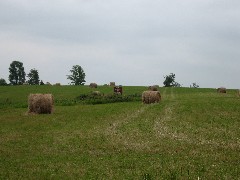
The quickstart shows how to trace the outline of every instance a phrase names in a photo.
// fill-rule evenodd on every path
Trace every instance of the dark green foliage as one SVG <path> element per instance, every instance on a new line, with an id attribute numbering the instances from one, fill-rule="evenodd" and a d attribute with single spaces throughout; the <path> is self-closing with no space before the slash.
<path id="1" fill-rule="evenodd" d="M 181 87 L 181 84 L 177 82 L 174 82 L 172 86 L 173 87 Z"/>
<path id="2" fill-rule="evenodd" d="M 39 85 L 39 80 L 40 82 L 39 78 L 39 74 L 37 70 L 35 69 L 31 69 L 29 73 L 30 74 L 27 74 L 28 79 L 29 77 L 28 84 L 31 85 Z"/>
<path id="3" fill-rule="evenodd" d="M 109 103 L 124 102 L 141 101 L 141 96 L 140 94 L 124 95 L 114 94 L 102 95 L 98 96 L 91 94 L 83 94 L 79 96 L 75 99 L 80 103 L 87 104 L 105 104 Z"/>
<path id="4" fill-rule="evenodd" d="M 72 73 L 71 75 L 67 75 L 67 79 L 71 80 L 71 84 L 78 85 L 84 85 L 85 81 L 86 83 L 85 79 L 85 75 L 86 76 L 84 72 L 84 71 L 81 66 L 77 65 L 74 65 L 70 71 Z"/>
<path id="5" fill-rule="evenodd" d="M 199 88 L 199 84 L 198 86 L 197 83 L 192 83 L 192 85 L 190 85 L 190 88 Z"/>
<path id="6" fill-rule="evenodd" d="M 170 75 L 167 75 L 164 77 L 165 79 L 163 83 L 165 87 L 169 87 L 173 86 L 173 84 L 175 80 L 175 74 L 171 73 Z"/>
<path id="7" fill-rule="evenodd" d="M 181 85 L 177 82 L 175 82 L 175 74 L 171 73 L 169 74 L 171 75 L 167 75 L 164 77 L 165 79 L 163 83 L 165 87 L 181 87 Z"/>
<path id="8" fill-rule="evenodd" d="M 55 101 L 55 105 L 60 106 L 72 106 L 77 104 L 77 101 L 76 100 L 68 99 L 56 99 Z"/>
<path id="9" fill-rule="evenodd" d="M 1 78 L 0 81 L 0 86 L 4 86 L 8 85 L 5 79 Z"/>
<path id="10" fill-rule="evenodd" d="M 24 70 L 23 63 L 18 61 L 14 61 L 10 64 L 9 71 L 9 78 L 10 84 L 15 85 L 22 85 L 25 81 L 25 75 L 26 75 Z"/>
<path id="11" fill-rule="evenodd" d="M 41 79 L 40 84 L 41 85 L 45 85 L 43 81 Z"/>

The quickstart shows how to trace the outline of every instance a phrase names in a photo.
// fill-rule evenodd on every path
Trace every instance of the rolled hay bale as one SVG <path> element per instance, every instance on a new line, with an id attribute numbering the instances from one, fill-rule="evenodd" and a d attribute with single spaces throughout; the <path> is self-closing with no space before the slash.
<path id="1" fill-rule="evenodd" d="M 158 91 L 159 86 L 155 85 L 154 86 L 150 86 L 149 85 L 148 90 L 153 91 Z"/>
<path id="2" fill-rule="evenodd" d="M 30 94 L 28 98 L 28 113 L 39 114 L 49 114 L 53 113 L 54 101 L 53 95 L 51 94 Z"/>
<path id="3" fill-rule="evenodd" d="M 115 86 L 115 82 L 110 82 L 110 86 Z"/>
<path id="4" fill-rule="evenodd" d="M 159 91 L 144 91 L 142 94 L 142 101 L 144 104 L 159 103 L 161 99 L 161 96 Z"/>
<path id="5" fill-rule="evenodd" d="M 61 83 L 56 83 L 55 86 L 61 86 Z"/>
<path id="6" fill-rule="evenodd" d="M 92 88 L 97 88 L 97 84 L 95 83 L 90 83 L 89 87 Z"/>
<path id="7" fill-rule="evenodd" d="M 226 88 L 225 87 L 221 87 L 217 89 L 217 92 L 220 93 L 226 93 Z"/>
<path id="8" fill-rule="evenodd" d="M 101 96 L 101 92 L 99 91 L 94 91 L 93 90 L 92 95 L 97 96 Z"/>

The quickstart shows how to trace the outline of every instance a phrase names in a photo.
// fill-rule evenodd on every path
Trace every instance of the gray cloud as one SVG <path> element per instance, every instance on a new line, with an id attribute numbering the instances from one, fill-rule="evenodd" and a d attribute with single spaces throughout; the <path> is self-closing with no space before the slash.
<path id="1" fill-rule="evenodd" d="M 13 59 L 23 61 L 27 71 L 33 68 L 39 69 L 41 79 L 47 81 L 67 83 L 66 76 L 73 65 L 78 64 L 84 67 L 87 75 L 87 82 L 107 83 L 112 80 L 124 85 L 137 85 L 162 84 L 163 76 L 172 72 L 176 74 L 177 80 L 186 87 L 193 82 L 197 82 L 202 87 L 213 87 L 224 86 L 232 88 L 239 88 L 235 78 L 240 77 L 238 72 L 240 52 L 238 48 L 240 44 L 240 2 L 236 0 L 198 0 L 194 1 L 190 0 L 177 1 L 158 0 L 151 2 L 144 0 L 126 0 L 120 1 L 98 0 L 44 1 L 35 2 L 28 0 L 18 1 L 14 0 L 0 1 L 0 57 L 1 61 L 0 76 L 7 79 L 9 65 Z"/>

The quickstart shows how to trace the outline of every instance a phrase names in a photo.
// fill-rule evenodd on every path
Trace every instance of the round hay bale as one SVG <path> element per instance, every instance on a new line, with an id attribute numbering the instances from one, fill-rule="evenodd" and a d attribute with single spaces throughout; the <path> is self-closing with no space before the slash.
<path id="1" fill-rule="evenodd" d="M 89 87 L 92 88 L 97 88 L 98 85 L 95 83 L 90 83 Z"/>
<path id="2" fill-rule="evenodd" d="M 159 91 L 144 91 L 142 94 L 142 101 L 144 104 L 159 103 L 161 99 L 161 96 Z"/>
<path id="3" fill-rule="evenodd" d="M 55 86 L 61 86 L 61 84 L 60 83 L 56 83 Z"/>
<path id="4" fill-rule="evenodd" d="M 148 90 L 153 91 L 158 91 L 158 86 L 154 85 L 155 86 L 150 86 L 149 85 Z"/>
<path id="5" fill-rule="evenodd" d="M 221 87 L 217 89 L 217 92 L 220 93 L 226 93 L 226 88 L 225 87 Z"/>
<path id="6" fill-rule="evenodd" d="M 101 96 L 101 92 L 99 91 L 94 91 L 93 90 L 92 95 L 97 96 Z"/>
<path id="7" fill-rule="evenodd" d="M 115 82 L 110 82 L 110 86 L 115 86 Z"/>
<path id="8" fill-rule="evenodd" d="M 28 113 L 39 114 L 49 114 L 53 113 L 54 101 L 53 95 L 51 94 L 30 94 L 28 98 Z"/>

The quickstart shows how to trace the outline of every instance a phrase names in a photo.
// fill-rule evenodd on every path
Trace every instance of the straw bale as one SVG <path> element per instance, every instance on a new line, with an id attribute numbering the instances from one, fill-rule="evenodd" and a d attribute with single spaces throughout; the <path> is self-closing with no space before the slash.
<path id="1" fill-rule="evenodd" d="M 226 93 L 226 88 L 225 87 L 221 87 L 217 89 L 217 92 L 220 93 Z"/>
<path id="2" fill-rule="evenodd" d="M 159 103 L 161 99 L 161 96 L 159 91 L 144 91 L 142 94 L 142 101 L 144 104 Z"/>
<path id="3" fill-rule="evenodd" d="M 30 94 L 28 98 L 28 113 L 39 114 L 49 114 L 53 113 L 54 101 L 53 95 L 51 94 Z"/>
<path id="4" fill-rule="evenodd" d="M 158 86 L 156 85 L 152 86 L 150 86 L 149 85 L 148 90 L 153 91 L 158 91 Z"/>
<path id="5" fill-rule="evenodd" d="M 55 86 L 61 86 L 61 83 L 56 83 Z"/>
<path id="6" fill-rule="evenodd" d="M 89 87 L 92 88 L 97 88 L 98 85 L 95 83 L 90 83 Z"/>

